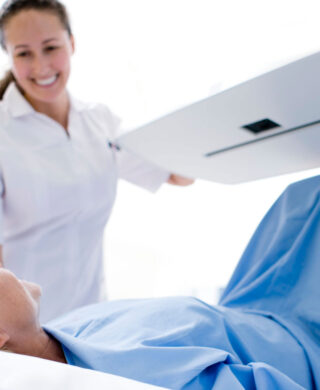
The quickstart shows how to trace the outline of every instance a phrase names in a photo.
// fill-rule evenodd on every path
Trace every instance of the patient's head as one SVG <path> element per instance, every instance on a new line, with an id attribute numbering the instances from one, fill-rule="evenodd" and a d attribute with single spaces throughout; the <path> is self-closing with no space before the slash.
<path id="1" fill-rule="evenodd" d="M 65 363 L 66 361 L 62 348 L 59 342 L 45 332 L 40 325 L 38 318 L 39 312 L 39 299 L 41 295 L 41 288 L 36 284 L 20 280 L 11 272 L 5 269 L 0 269 L 0 349 L 20 354 L 34 356 Z"/>
<path id="2" fill-rule="evenodd" d="M 0 348 L 10 349 L 13 340 L 17 341 L 22 339 L 25 334 L 38 330 L 40 326 L 38 321 L 39 307 L 39 300 L 41 293 L 41 288 L 37 285 L 32 283 L 19 280 L 13 273 L 5 269 L 0 269 Z"/>

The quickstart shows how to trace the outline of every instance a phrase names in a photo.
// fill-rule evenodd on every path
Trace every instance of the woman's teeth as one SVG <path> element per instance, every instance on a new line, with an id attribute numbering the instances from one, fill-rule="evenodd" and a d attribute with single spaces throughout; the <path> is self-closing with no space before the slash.
<path id="1" fill-rule="evenodd" d="M 58 76 L 59 75 L 54 75 L 56 76 L 53 76 L 47 79 L 39 80 L 36 79 L 35 81 L 38 85 L 42 86 L 46 86 L 54 83 L 56 80 Z"/>

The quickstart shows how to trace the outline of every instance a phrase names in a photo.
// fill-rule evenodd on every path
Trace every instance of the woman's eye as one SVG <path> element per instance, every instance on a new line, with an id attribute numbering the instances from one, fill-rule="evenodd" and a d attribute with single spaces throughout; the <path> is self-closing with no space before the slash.
<path id="1" fill-rule="evenodd" d="M 29 52 L 21 52 L 16 55 L 19 57 L 27 57 L 29 54 Z"/>
<path id="2" fill-rule="evenodd" d="M 53 46 L 49 46 L 45 48 L 45 51 L 49 52 L 54 50 L 58 47 Z"/>

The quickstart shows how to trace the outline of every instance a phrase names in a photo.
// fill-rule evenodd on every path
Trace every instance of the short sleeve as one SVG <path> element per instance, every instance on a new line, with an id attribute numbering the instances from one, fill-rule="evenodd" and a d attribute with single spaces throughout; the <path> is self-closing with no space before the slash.
<path id="1" fill-rule="evenodd" d="M 125 180 L 148 190 L 154 193 L 161 185 L 167 181 L 170 175 L 169 172 L 141 158 L 123 149 L 116 151 L 117 161 L 119 173 L 119 177 Z"/>
<path id="2" fill-rule="evenodd" d="M 119 177 L 131 183 L 139 186 L 149 191 L 154 192 L 164 183 L 168 180 L 170 174 L 167 170 L 163 169 L 124 149 L 119 150 L 114 148 L 118 169 Z M 104 113 L 104 119 L 107 126 L 108 127 L 107 132 L 110 136 L 110 141 L 116 145 L 117 138 L 127 132 L 122 127 L 120 118 L 114 114 L 105 106 Z"/>

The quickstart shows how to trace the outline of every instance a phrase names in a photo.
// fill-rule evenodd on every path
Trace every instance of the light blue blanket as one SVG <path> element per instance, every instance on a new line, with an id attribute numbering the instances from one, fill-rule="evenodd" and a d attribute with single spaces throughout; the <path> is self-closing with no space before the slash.
<path id="1" fill-rule="evenodd" d="M 45 329 L 62 343 L 67 360 L 70 364 L 102 371 L 173 389 L 196 390 L 200 389 L 229 390 L 247 389 L 272 390 L 320 389 L 320 176 L 291 185 L 276 202 L 261 223 L 249 244 L 218 306 L 213 307 L 193 298 L 170 298 L 118 301 L 94 305 L 80 309 L 46 325 Z"/>

